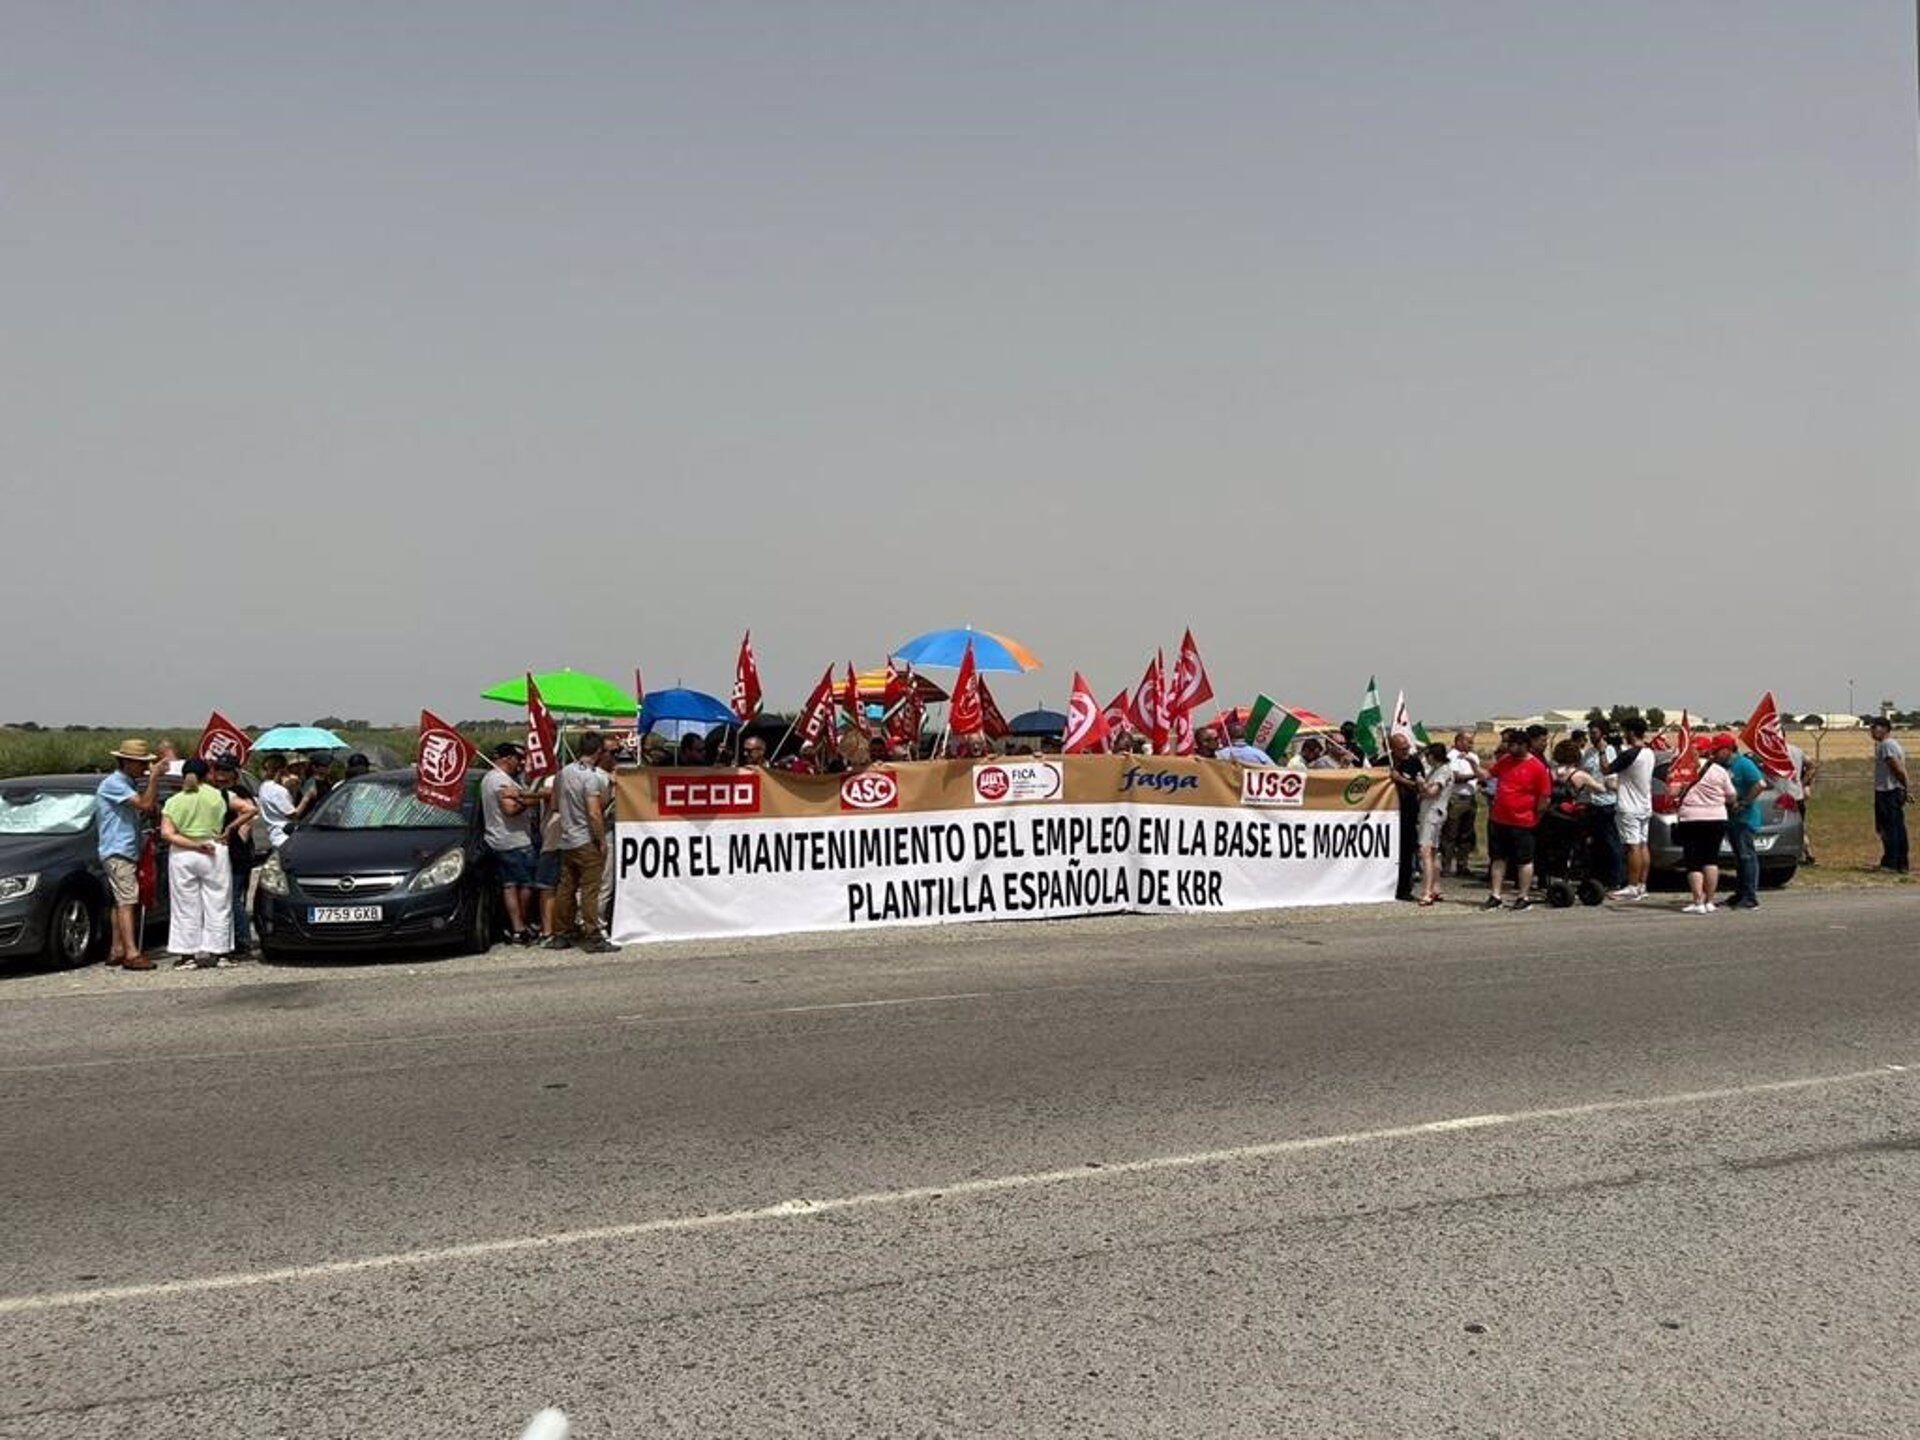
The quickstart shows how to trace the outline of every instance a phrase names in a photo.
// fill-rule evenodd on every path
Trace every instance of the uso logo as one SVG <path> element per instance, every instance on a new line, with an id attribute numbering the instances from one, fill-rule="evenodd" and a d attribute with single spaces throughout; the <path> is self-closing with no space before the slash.
<path id="1" fill-rule="evenodd" d="M 757 772 L 739 775 L 705 775 L 684 777 L 662 776 L 657 780 L 658 811 L 664 816 L 703 817 L 757 814 L 761 803 L 760 776 Z"/>
<path id="2" fill-rule="evenodd" d="M 840 793 L 842 810 L 867 811 L 897 808 L 898 802 L 898 785 L 895 776 L 884 771 L 870 771 L 848 776 L 842 783 Z"/>
<path id="3" fill-rule="evenodd" d="M 1303 806 L 1307 787 L 1306 772 L 1280 768 L 1252 767 L 1242 771 L 1242 803 L 1248 806 L 1286 808 Z"/>

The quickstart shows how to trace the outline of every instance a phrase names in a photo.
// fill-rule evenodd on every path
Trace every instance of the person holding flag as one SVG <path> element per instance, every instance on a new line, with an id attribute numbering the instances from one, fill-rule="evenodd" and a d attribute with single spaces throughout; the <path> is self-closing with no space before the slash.
<path id="1" fill-rule="evenodd" d="M 537 854 L 535 836 L 537 797 L 522 789 L 519 782 L 528 752 L 514 742 L 503 742 L 493 747 L 493 766 L 482 779 L 480 790 L 484 842 L 493 858 L 508 924 L 507 937 L 510 944 L 530 945 L 540 936 L 531 921 L 535 891 Z"/>
<path id="2" fill-rule="evenodd" d="M 1727 743 L 1727 754 L 1720 758 L 1727 768 L 1735 793 L 1728 810 L 1727 838 L 1735 861 L 1735 892 L 1729 908 L 1736 910 L 1759 909 L 1760 864 L 1757 843 L 1758 832 L 1763 822 L 1761 798 L 1769 787 L 1766 776 L 1752 757 L 1738 750 L 1731 734 L 1718 737 Z"/>

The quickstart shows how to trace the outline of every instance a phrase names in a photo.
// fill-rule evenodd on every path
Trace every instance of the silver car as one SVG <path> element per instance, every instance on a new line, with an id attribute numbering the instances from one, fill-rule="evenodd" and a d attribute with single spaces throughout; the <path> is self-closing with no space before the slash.
<path id="1" fill-rule="evenodd" d="M 1762 823 L 1755 840 L 1763 886 L 1777 887 L 1789 883 L 1800 864 L 1803 847 L 1803 817 L 1800 802 L 1795 796 L 1770 787 L 1759 798 Z M 1650 864 L 1655 872 L 1684 873 L 1683 855 L 1674 830 L 1678 801 L 1667 793 L 1666 776 L 1671 757 L 1656 761 L 1653 795 L 1654 812 L 1649 827 Z M 1722 841 L 1721 868 L 1730 872 L 1734 863 L 1730 842 Z"/>

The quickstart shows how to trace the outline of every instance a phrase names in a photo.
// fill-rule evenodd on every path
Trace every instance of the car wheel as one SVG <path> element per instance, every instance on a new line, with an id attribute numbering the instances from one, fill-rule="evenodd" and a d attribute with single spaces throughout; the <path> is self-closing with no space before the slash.
<path id="1" fill-rule="evenodd" d="M 484 954 L 491 948 L 493 940 L 493 917 L 491 897 L 486 888 L 476 888 L 469 925 L 463 948 L 467 954 Z"/>
<path id="2" fill-rule="evenodd" d="M 49 962 L 62 968 L 76 968 L 97 960 L 107 938 L 107 919 L 104 907 L 80 885 L 72 885 L 61 893 L 56 901 L 50 918 L 46 952 Z"/>
<path id="3" fill-rule="evenodd" d="M 1789 884 L 1797 873 L 1798 863 L 1762 871 L 1761 880 L 1763 888 L 1780 888 Z"/>

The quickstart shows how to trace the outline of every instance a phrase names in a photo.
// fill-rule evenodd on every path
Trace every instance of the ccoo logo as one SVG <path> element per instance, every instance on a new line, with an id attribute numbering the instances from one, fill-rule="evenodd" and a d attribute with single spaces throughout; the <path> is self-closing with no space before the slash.
<path id="1" fill-rule="evenodd" d="M 842 810 L 869 811 L 897 808 L 899 797 L 898 782 L 892 774 L 882 771 L 870 771 L 848 776 L 841 785 L 840 797 Z"/>

